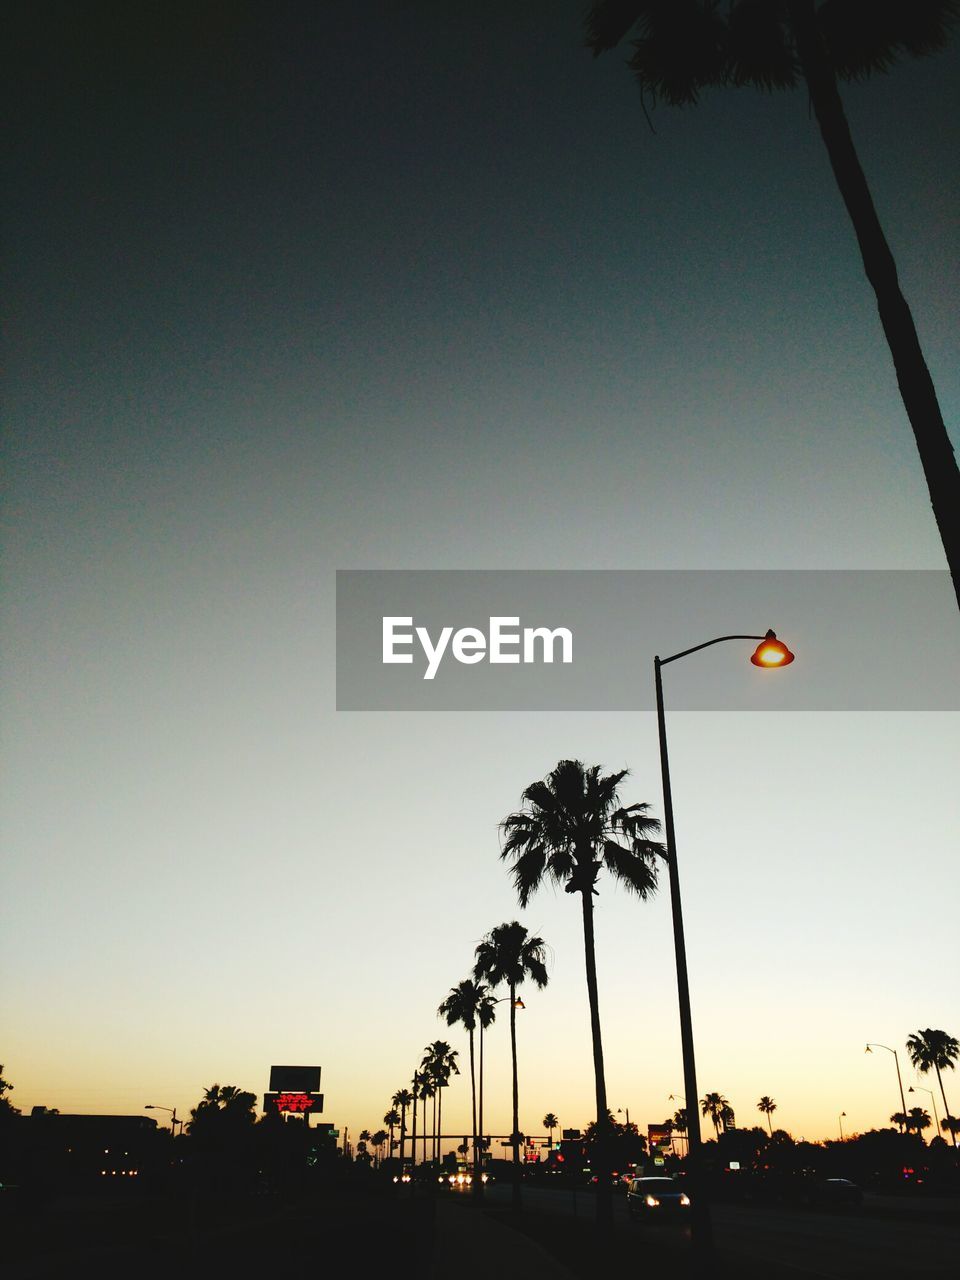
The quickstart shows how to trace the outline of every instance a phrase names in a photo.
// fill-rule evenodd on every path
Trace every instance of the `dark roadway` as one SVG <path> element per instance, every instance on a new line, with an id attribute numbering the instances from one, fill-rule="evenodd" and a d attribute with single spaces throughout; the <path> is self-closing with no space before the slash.
<path id="1" fill-rule="evenodd" d="M 921 1203 L 914 1214 L 908 1201 L 903 1210 L 892 1197 L 867 1197 L 861 1210 L 831 1211 L 719 1203 L 712 1205 L 716 1247 L 720 1253 L 775 1264 L 778 1272 L 790 1267 L 805 1275 L 829 1277 L 844 1280 L 898 1276 L 906 1278 L 956 1275 L 960 1245 L 960 1212 L 952 1222 L 930 1221 Z M 595 1197 L 587 1191 L 557 1190 L 523 1186 L 523 1204 L 532 1211 L 572 1215 L 591 1220 L 595 1214 Z M 689 1249 L 689 1228 L 667 1224 L 653 1225 L 628 1219 L 624 1193 L 615 1193 L 615 1216 L 621 1230 L 643 1241 L 673 1244 L 679 1250 Z M 488 1203 L 509 1203 L 510 1187 L 501 1183 L 486 1192 Z M 949 1202 L 944 1202 L 945 1209 L 938 1219 L 949 1215 Z"/>

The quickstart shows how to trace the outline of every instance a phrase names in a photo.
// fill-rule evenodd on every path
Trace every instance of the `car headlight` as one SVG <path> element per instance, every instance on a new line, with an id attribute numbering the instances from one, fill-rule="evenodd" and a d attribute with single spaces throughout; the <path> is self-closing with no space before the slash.
<path id="1" fill-rule="evenodd" d="M 646 1197 L 645 1201 L 648 1207 L 655 1207 L 659 1206 L 660 1202 L 657 1198 L 652 1195 L 648 1194 Z"/>
<path id="2" fill-rule="evenodd" d="M 690 1206 L 690 1200 L 688 1196 L 684 1192 L 680 1197 L 680 1206 Z"/>

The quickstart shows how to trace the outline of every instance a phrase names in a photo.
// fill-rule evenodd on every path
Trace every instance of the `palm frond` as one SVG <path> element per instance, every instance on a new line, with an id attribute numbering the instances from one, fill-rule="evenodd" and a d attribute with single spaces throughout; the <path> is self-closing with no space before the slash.
<path id="1" fill-rule="evenodd" d="M 960 14 L 960 5 L 954 0 L 913 0 L 909 5 L 897 0 L 827 0 L 817 11 L 817 21 L 827 54 L 835 73 L 843 80 L 860 81 L 872 74 L 888 72 L 904 55 L 916 57 L 931 55 L 943 48 Z"/>
<path id="2" fill-rule="evenodd" d="M 639 19 L 647 6 L 643 0 L 599 0 L 590 7 L 585 19 L 585 43 L 596 56 L 617 46 Z"/>
<path id="3" fill-rule="evenodd" d="M 658 880 L 653 847 L 645 848 L 638 842 L 628 848 L 609 838 L 604 843 L 603 862 L 613 876 L 643 900 L 656 891 Z"/>

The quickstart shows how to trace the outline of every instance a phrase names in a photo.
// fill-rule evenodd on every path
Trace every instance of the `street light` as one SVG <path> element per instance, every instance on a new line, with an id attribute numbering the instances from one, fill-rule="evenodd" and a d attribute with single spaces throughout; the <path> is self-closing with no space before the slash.
<path id="1" fill-rule="evenodd" d="M 484 1025 L 481 1019 L 478 1027 L 480 1031 L 479 1042 L 479 1093 L 478 1106 L 479 1140 L 483 1144 L 483 1101 L 484 1097 L 483 1088 L 483 1047 Z M 483 1167 L 482 1147 L 478 1164 L 476 1148 L 474 1152 L 474 1169 L 475 1177 L 474 1182 L 475 1190 L 479 1193 L 481 1181 L 479 1175 Z M 526 1007 L 519 995 L 513 1002 L 513 1008 L 522 1010 Z M 491 1005 L 511 1000 L 508 995 L 503 997 L 489 1000 Z M 516 1159 L 516 1147 L 513 1153 Z"/>
<path id="2" fill-rule="evenodd" d="M 171 1134 L 176 1137 L 176 1126 L 179 1122 L 182 1132 L 183 1121 L 178 1121 L 175 1108 L 170 1108 L 159 1106 L 152 1104 L 145 1104 L 145 1109 L 158 1109 L 170 1113 L 172 1117 L 171 1122 Z"/>
<path id="3" fill-rule="evenodd" d="M 789 665 L 795 657 L 770 629 L 764 635 L 729 635 L 718 637 L 674 654 L 665 659 L 655 656 L 654 665 L 667 853 L 676 960 L 683 1068 L 686 1098 L 698 1099 L 691 1014 L 669 769 L 661 670 L 667 664 L 716 644 L 736 640 L 760 641 L 750 659 L 753 665 L 768 669 Z M 712 1249 L 712 1229 L 708 1206 L 700 1184 L 701 1142 L 698 1110 L 695 1104 L 687 1115 L 688 1176 L 692 1192 L 692 1240 L 695 1247 L 705 1251 Z"/>
<path id="4" fill-rule="evenodd" d="M 865 1053 L 872 1054 L 873 1048 L 880 1047 L 890 1052 L 894 1055 L 901 1101 L 901 1114 L 906 1115 L 906 1108 L 898 1057 L 896 1050 L 888 1046 L 871 1042 L 866 1044 Z"/>
<path id="5" fill-rule="evenodd" d="M 838 1118 L 840 1137 L 840 1141 L 843 1143 L 844 1139 L 842 1121 L 842 1117 L 846 1116 L 846 1112 L 842 1111 Z"/>
<path id="6" fill-rule="evenodd" d="M 907 1091 L 913 1093 L 919 1090 L 927 1093 L 931 1096 L 932 1104 L 938 1137 L 942 1136 L 937 1111 L 934 1092 L 921 1086 L 910 1086 Z M 918 1129 L 918 1136 L 922 1136 Z"/>

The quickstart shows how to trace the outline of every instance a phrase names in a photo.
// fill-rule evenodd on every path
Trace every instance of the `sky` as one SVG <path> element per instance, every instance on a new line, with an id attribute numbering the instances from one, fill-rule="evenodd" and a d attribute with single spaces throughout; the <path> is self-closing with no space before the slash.
<path id="1" fill-rule="evenodd" d="M 338 569 L 944 569 L 945 562 L 873 300 L 804 94 L 709 93 L 695 110 L 656 109 L 649 128 L 620 51 L 594 60 L 582 46 L 580 3 L 116 4 L 14 6 L 7 240 L 0 920 L 0 1055 L 18 1107 L 135 1114 L 148 1102 L 186 1113 L 214 1081 L 264 1093 L 272 1063 L 321 1064 L 326 1119 L 352 1134 L 375 1127 L 433 1039 L 450 1039 L 465 1065 L 443 1102 L 450 1133 L 470 1129 L 465 1036 L 435 1015 L 491 927 L 518 918 L 549 943 L 550 984 L 519 1015 L 521 1129 L 535 1133 L 548 1109 L 570 1128 L 590 1121 L 593 1084 L 579 911 L 548 887 L 521 913 L 499 855 L 498 826 L 529 784 L 567 757 L 631 772 L 621 794 L 662 812 L 655 717 L 649 712 L 338 712 L 335 708 L 335 574 Z M 762 1123 L 755 1100 L 772 1094 L 782 1126 L 812 1140 L 881 1126 L 900 1104 L 893 1061 L 868 1040 L 898 1049 L 906 1085 L 918 1087 L 903 1044 L 918 1027 L 960 1032 L 955 909 L 960 735 L 954 711 L 668 714 L 699 1089 L 724 1093 L 743 1124 Z M 852 130 L 955 442 L 960 402 L 957 248 L 958 46 L 843 92 Z M 641 1125 L 664 1120 L 683 1091 L 668 892 L 642 904 L 602 880 L 595 921 L 609 1102 Z M 486 1113 L 491 1132 L 510 1131 L 509 1046 L 503 1015 L 487 1038 Z M 728 644 L 669 668 L 667 699 L 692 663 L 709 663 L 719 683 L 742 657 Z M 636 681 L 651 681 L 651 654 L 637 653 Z"/>

